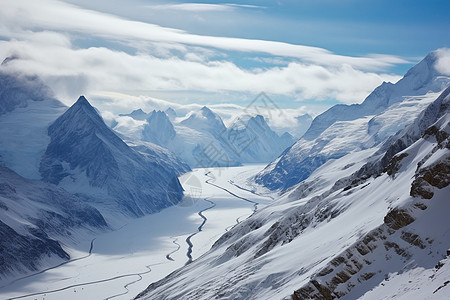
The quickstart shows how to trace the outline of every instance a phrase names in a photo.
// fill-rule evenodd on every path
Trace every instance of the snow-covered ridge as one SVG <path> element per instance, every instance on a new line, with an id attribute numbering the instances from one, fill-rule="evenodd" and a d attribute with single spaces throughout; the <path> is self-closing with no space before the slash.
<path id="1" fill-rule="evenodd" d="M 436 68 L 440 61 L 448 52 L 438 50 L 431 53 L 415 66 L 396 84 L 384 83 L 373 91 L 362 104 L 348 105 L 336 105 L 314 119 L 310 127 L 303 137 L 282 155 L 272 162 L 255 178 L 257 183 L 264 185 L 271 189 L 279 189 L 284 190 L 304 180 L 317 168 L 330 159 L 337 159 L 351 152 L 376 146 L 403 129 L 412 122 L 425 107 L 430 103 L 446 88 L 450 85 L 450 76 L 439 72 Z"/>
<path id="2" fill-rule="evenodd" d="M 293 298 L 298 299 L 334 298 L 353 299 L 360 297 L 375 287 L 379 285 L 383 286 L 385 282 L 391 280 L 387 275 L 396 276 L 396 272 L 414 269 L 438 269 L 443 266 L 440 260 L 444 257 L 449 255 L 449 246 L 448 242 L 441 243 L 449 240 L 449 226 L 444 211 L 450 208 L 445 197 L 448 196 L 450 180 L 450 139 L 450 118 L 449 109 L 440 112 L 447 112 L 436 123 L 423 132 L 423 136 L 406 150 L 395 155 L 385 170 L 389 176 L 394 179 L 402 173 L 417 165 L 413 180 L 410 186 L 410 196 L 387 213 L 382 224 L 367 234 L 363 236 L 350 247 L 334 259 L 325 267 L 317 272 L 306 285 L 295 291 Z M 422 298 L 430 297 L 446 285 L 443 279 L 433 283 L 435 287 L 434 293 L 418 291 L 414 292 L 414 288 L 403 289 L 416 297 L 420 294 Z M 395 295 L 398 291 L 392 287 L 383 293 L 385 298 L 389 294 Z M 442 291 L 434 297 L 441 298 L 446 293 Z M 373 297 L 370 292 L 364 297 L 369 299 Z M 349 187 L 353 189 L 359 185 Z"/>

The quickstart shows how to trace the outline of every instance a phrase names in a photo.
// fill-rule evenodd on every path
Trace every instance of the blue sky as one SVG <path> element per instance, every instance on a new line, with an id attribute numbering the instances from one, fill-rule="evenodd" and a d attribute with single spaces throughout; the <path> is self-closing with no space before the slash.
<path id="1" fill-rule="evenodd" d="M 145 0 L 119 1 L 77 1 L 73 2 L 126 17 L 163 26 L 182 29 L 190 32 L 204 35 L 225 36 L 280 41 L 297 44 L 321 47 L 340 54 L 351 55 L 365 55 L 371 53 L 391 54 L 414 59 L 421 58 L 429 52 L 442 47 L 450 47 L 450 19 L 448 15 L 450 2 L 445 0 L 417 1 L 355 0 L 333 1 L 329 0 L 251 1 L 223 2 L 253 6 L 230 10 L 216 10 L 190 11 L 188 15 L 184 10 L 168 10 L 164 13 L 153 8 L 154 5 L 163 5 L 167 2 Z M 218 1 L 195 1 L 198 3 L 218 5 Z M 399 71 L 405 71 L 408 65 L 397 66 Z"/>
<path id="2" fill-rule="evenodd" d="M 305 112 L 318 113 L 335 103 L 360 103 L 369 92 L 383 81 L 396 81 L 414 64 L 432 50 L 443 47 L 450 47 L 450 21 L 446 14 L 450 8 L 450 1 L 329 1 L 225 1 L 167 2 L 143 0 L 60 0 L 11 1 L 0 0 L 2 7 L 0 14 L 0 57 L 14 55 L 20 58 L 7 68 L 41 76 L 55 91 L 58 97 L 70 105 L 82 93 L 97 99 L 112 97 L 121 98 L 115 107 L 104 105 L 115 113 L 142 105 L 139 101 L 127 101 L 125 95 L 164 99 L 179 105 L 196 103 L 211 105 L 229 103 L 246 106 L 259 92 L 265 92 L 278 102 L 279 106 Z"/>

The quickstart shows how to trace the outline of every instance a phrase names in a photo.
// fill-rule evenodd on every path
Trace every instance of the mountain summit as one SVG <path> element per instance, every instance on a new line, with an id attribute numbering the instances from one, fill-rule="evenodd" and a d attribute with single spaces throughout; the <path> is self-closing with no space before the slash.
<path id="1" fill-rule="evenodd" d="M 175 170 L 168 169 L 152 161 L 148 160 L 146 156 L 132 149 L 115 134 L 103 121 L 101 117 L 90 104 L 85 97 L 81 96 L 74 105 L 70 108 L 49 127 L 48 132 L 51 140 L 41 160 L 40 171 L 44 180 L 62 186 L 68 190 L 78 194 L 82 194 L 99 202 L 115 203 L 120 211 L 137 216 L 158 211 L 180 201 L 182 193 L 181 187 L 177 179 Z"/>

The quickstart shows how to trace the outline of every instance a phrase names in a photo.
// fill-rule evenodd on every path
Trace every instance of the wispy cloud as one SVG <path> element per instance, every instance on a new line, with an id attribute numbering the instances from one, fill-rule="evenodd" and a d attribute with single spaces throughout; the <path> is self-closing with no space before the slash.
<path id="1" fill-rule="evenodd" d="M 248 9 L 261 9 L 266 8 L 262 6 L 241 4 L 226 3 L 222 4 L 198 3 L 167 3 L 169 4 L 148 5 L 147 7 L 152 9 L 159 10 L 175 10 L 191 12 L 211 12 L 230 11 L 241 8 Z"/>
<path id="2" fill-rule="evenodd" d="M 355 57 L 338 55 L 322 48 L 291 44 L 282 42 L 225 37 L 206 36 L 191 34 L 184 31 L 159 26 L 152 24 L 128 20 L 104 13 L 83 9 L 76 6 L 53 0 L 37 0 L 33 1 L 19 0 L 12 1 L 2 0 L 2 8 L 0 15 L 5 24 L 11 25 L 9 29 L 21 27 L 76 32 L 127 41 L 134 40 L 150 41 L 171 44 L 183 44 L 196 46 L 211 47 L 222 50 L 261 53 L 265 53 L 273 55 L 290 57 L 300 59 L 306 62 L 328 66 L 347 64 L 360 69 L 380 70 L 396 63 L 408 63 L 404 59 L 394 56 L 377 56 Z"/>
<path id="3" fill-rule="evenodd" d="M 197 3 L 179 3 L 175 4 L 169 4 L 153 5 L 147 6 L 152 9 L 163 10 L 178 10 L 192 12 L 198 12 L 221 11 L 228 11 L 233 10 L 234 7 L 230 5 L 226 4 L 217 4 Z"/>

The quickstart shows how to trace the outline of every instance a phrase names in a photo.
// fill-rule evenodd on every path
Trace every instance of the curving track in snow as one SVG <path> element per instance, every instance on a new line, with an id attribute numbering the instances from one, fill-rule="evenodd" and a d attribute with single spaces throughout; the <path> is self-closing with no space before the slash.
<path id="1" fill-rule="evenodd" d="M 205 175 L 211 178 L 205 181 L 206 183 L 222 190 L 237 198 L 242 200 L 253 204 L 253 212 L 254 214 L 257 210 L 260 203 L 255 201 L 250 200 L 246 198 L 240 196 L 223 187 L 210 182 L 213 178 L 213 177 L 209 175 L 210 173 L 211 172 L 207 172 Z M 239 186 L 234 185 L 237 187 Z"/>
<path id="2" fill-rule="evenodd" d="M 171 255 L 179 251 L 181 247 L 181 245 L 176 241 L 179 240 L 175 237 L 170 237 L 174 239 L 172 242 L 173 244 L 177 245 L 177 249 L 176 249 L 172 251 L 166 255 L 166 259 L 170 261 L 174 261 L 173 257 L 172 259 L 171 256 Z"/>
<path id="3" fill-rule="evenodd" d="M 87 282 L 85 283 L 75 284 L 56 289 L 43 292 L 39 292 L 18 296 L 5 299 L 8 300 L 12 300 L 41 295 L 45 294 L 49 294 L 59 292 L 73 288 L 87 286 L 102 283 L 128 277 L 134 276 L 138 276 L 141 278 L 139 279 L 126 285 L 126 287 L 133 283 L 137 282 L 141 280 L 143 275 L 147 274 L 151 272 L 151 266 L 154 266 L 153 265 L 149 265 L 145 267 L 149 270 L 144 272 L 138 273 L 133 273 L 121 275 L 105 279 Z M 128 288 L 127 290 L 124 294 L 116 295 L 107 298 L 105 299 L 109 299 L 123 295 L 128 293 Z M 158 265 L 159 264 L 154 264 L 154 265 Z"/>

